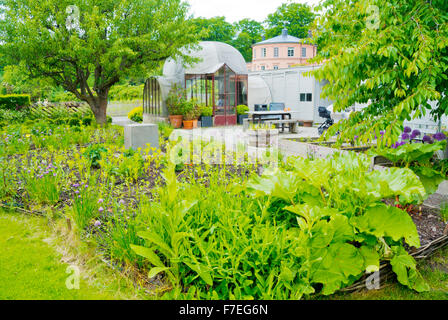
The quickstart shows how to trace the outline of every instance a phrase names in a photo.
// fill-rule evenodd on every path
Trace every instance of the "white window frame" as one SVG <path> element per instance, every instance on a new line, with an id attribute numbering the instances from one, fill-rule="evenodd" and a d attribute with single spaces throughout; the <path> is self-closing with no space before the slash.
<path id="1" fill-rule="evenodd" d="M 307 57 L 307 48 L 306 47 L 302 47 L 302 57 L 305 58 Z"/>
<path id="2" fill-rule="evenodd" d="M 288 57 L 294 57 L 295 55 L 295 49 L 292 47 L 288 47 Z M 291 53 L 292 51 L 292 55 Z"/>
<path id="3" fill-rule="evenodd" d="M 279 49 L 280 48 L 276 47 L 274 49 L 274 57 L 279 57 Z"/>
<path id="4" fill-rule="evenodd" d="M 263 58 L 267 56 L 267 48 L 261 48 L 261 55 Z"/>

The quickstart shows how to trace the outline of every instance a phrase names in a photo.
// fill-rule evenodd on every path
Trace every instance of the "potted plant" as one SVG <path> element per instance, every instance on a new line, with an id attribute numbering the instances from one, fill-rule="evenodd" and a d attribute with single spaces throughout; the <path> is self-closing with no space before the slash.
<path id="1" fill-rule="evenodd" d="M 203 104 L 203 105 L 200 106 L 201 116 L 201 127 L 212 127 L 213 125 L 213 109 L 211 106 L 207 106 Z"/>
<path id="2" fill-rule="evenodd" d="M 181 89 L 175 84 L 171 89 L 168 95 L 166 102 L 167 107 L 169 114 L 169 118 L 171 125 L 175 128 L 181 128 L 183 120 L 184 109 L 186 102 L 185 95 L 182 89 Z"/>
<path id="3" fill-rule="evenodd" d="M 238 124 L 243 125 L 244 119 L 247 119 L 248 117 L 248 116 L 247 112 L 249 111 L 249 107 L 245 105 L 238 105 L 237 108 L 237 120 Z"/>
<path id="4" fill-rule="evenodd" d="M 193 129 L 198 127 L 197 123 L 201 112 L 199 107 L 194 99 L 188 101 L 186 101 L 184 105 L 183 122 L 184 128 L 187 129 Z"/>

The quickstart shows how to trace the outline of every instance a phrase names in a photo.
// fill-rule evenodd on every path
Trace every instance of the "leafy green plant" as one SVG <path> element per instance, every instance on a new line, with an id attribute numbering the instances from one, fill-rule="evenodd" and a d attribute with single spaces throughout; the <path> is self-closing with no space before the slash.
<path id="1" fill-rule="evenodd" d="M 62 171 L 54 166 L 53 164 L 46 165 L 43 163 L 36 168 L 30 168 L 22 171 L 22 177 L 25 185 L 24 187 L 29 196 L 30 200 L 40 204 L 46 204 L 53 205 L 59 202 L 61 190 L 61 179 Z"/>
<path id="2" fill-rule="evenodd" d="M 201 116 L 205 117 L 209 117 L 213 116 L 213 108 L 210 106 L 206 106 L 205 104 L 201 104 L 200 107 Z"/>
<path id="3" fill-rule="evenodd" d="M 100 205 L 98 201 L 98 197 L 97 193 L 94 188 L 86 183 L 77 184 L 77 183 L 72 186 L 73 196 L 72 216 L 74 221 L 78 228 L 78 231 L 82 233 L 89 225 L 93 224 L 92 220 L 99 215 L 99 211 Z"/>
<path id="4" fill-rule="evenodd" d="M 184 107 L 182 115 L 184 116 L 183 119 L 188 121 L 191 120 L 197 120 L 201 114 L 201 110 L 199 106 L 198 107 L 197 102 L 195 99 L 191 99 L 184 102 Z"/>
<path id="5" fill-rule="evenodd" d="M 404 167 L 412 169 L 419 177 L 425 188 L 427 194 L 430 195 L 436 192 L 440 183 L 446 179 L 446 175 L 442 171 L 437 169 L 434 165 L 434 157 L 436 152 L 445 149 L 447 144 L 446 141 L 439 141 L 432 144 L 415 143 L 405 144 L 396 148 L 383 148 L 372 150 L 372 154 L 375 155 L 382 156 L 393 162 L 394 166 Z"/>
<path id="6" fill-rule="evenodd" d="M 91 167 L 95 168 L 99 168 L 99 162 L 102 158 L 102 154 L 107 152 L 108 150 L 101 144 L 94 144 L 89 146 L 86 150 L 83 155 L 89 159 L 91 164 Z"/>
<path id="7" fill-rule="evenodd" d="M 7 95 L 0 95 L 0 109 L 13 110 L 18 110 L 24 108 L 26 108 L 30 106 L 30 95 L 24 94 L 11 94 Z"/>
<path id="8" fill-rule="evenodd" d="M 135 108 L 130 112 L 128 114 L 128 118 L 133 121 L 135 122 L 139 122 L 139 123 L 143 122 L 143 107 L 141 106 L 136 108 Z"/>
<path id="9" fill-rule="evenodd" d="M 245 105 L 238 105 L 237 108 L 237 113 L 238 115 L 242 115 L 246 114 L 249 110 L 249 107 Z"/>
<path id="10" fill-rule="evenodd" d="M 262 177 L 256 177 L 247 185 L 255 197 L 268 197 L 273 204 L 280 202 L 280 205 L 273 206 L 271 211 L 266 211 L 266 215 L 274 215 L 282 219 L 286 217 L 285 211 L 296 214 L 298 226 L 297 239 L 304 239 L 303 248 L 300 252 L 308 276 L 305 283 L 310 287 L 318 283 L 323 285 L 322 294 L 330 294 L 360 277 L 363 273 L 377 270 L 381 260 L 390 260 L 400 282 L 418 291 L 426 290 L 427 286 L 417 272 L 414 259 L 404 250 L 403 243 L 419 248 L 420 242 L 416 227 L 408 214 L 400 209 L 385 205 L 381 200 L 399 197 L 408 202 L 423 198 L 425 194 L 424 187 L 415 174 L 409 169 L 392 168 L 385 171 L 377 171 L 369 172 L 369 161 L 356 155 L 344 155 L 329 161 L 320 159 L 314 160 L 297 159 L 289 161 L 289 171 L 266 172 Z M 318 257 L 324 257 L 324 260 L 314 264 Z"/>

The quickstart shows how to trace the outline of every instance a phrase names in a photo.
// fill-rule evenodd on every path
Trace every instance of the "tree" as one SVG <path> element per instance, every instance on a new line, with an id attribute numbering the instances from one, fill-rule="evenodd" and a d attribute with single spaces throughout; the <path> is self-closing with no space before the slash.
<path id="1" fill-rule="evenodd" d="M 234 26 L 238 33 L 237 38 L 232 41 L 231 44 L 240 51 L 247 62 L 252 61 L 252 45 L 262 40 L 262 35 L 264 31 L 262 24 L 254 20 L 244 19 L 234 24 Z"/>
<path id="2" fill-rule="evenodd" d="M 307 38 L 312 24 L 315 18 L 312 8 L 308 4 L 294 3 L 285 3 L 278 8 L 275 13 L 269 14 L 266 22 L 267 26 L 266 35 L 268 39 L 282 34 L 282 30 L 286 28 L 289 34 L 302 39 Z"/>
<path id="3" fill-rule="evenodd" d="M 328 0 L 323 2 L 325 13 L 316 24 L 315 33 L 319 49 L 318 59 L 324 63 L 320 69 L 313 73 L 319 80 L 327 79 L 329 83 L 324 87 L 322 96 L 335 101 L 334 108 L 339 111 L 358 103 L 369 105 L 361 111 L 354 113 L 348 121 L 342 121 L 328 133 L 332 134 L 340 130 L 340 136 L 342 140 L 358 135 L 365 141 L 375 135 L 379 137 L 379 131 L 386 128 L 386 138 L 384 142 L 390 145 L 393 139 L 400 133 L 403 121 L 417 118 L 431 111 L 435 119 L 448 112 L 448 15 L 448 2 L 444 0 L 377 0 L 373 1 L 361 0 Z M 436 102 L 436 108 L 432 109 L 430 101 Z"/>
<path id="4" fill-rule="evenodd" d="M 254 20 L 248 19 L 243 19 L 236 23 L 235 22 L 235 27 L 238 32 L 244 33 L 248 34 L 250 38 L 254 41 L 256 41 L 254 43 L 261 41 L 262 36 L 265 31 L 263 26 L 261 23 Z"/>
<path id="5" fill-rule="evenodd" d="M 192 19 L 192 23 L 194 24 L 195 28 L 194 32 L 200 35 L 200 39 L 204 41 L 215 41 L 229 43 L 232 41 L 235 35 L 235 29 L 233 25 L 225 21 L 225 17 L 214 17 L 209 19 L 205 18 L 198 18 Z"/>
<path id="6" fill-rule="evenodd" d="M 4 0 L 1 7 L 0 40 L 3 44 L 0 50 L 8 65 L 23 63 L 27 68 L 30 75 L 35 78 L 48 77 L 81 100 L 89 104 L 98 123 L 103 124 L 107 122 L 106 113 L 109 89 L 129 74 L 147 74 L 168 57 L 183 55 L 180 49 L 198 42 L 187 17 L 188 6 L 180 0 L 49 0 L 45 1 L 31 0 Z"/>

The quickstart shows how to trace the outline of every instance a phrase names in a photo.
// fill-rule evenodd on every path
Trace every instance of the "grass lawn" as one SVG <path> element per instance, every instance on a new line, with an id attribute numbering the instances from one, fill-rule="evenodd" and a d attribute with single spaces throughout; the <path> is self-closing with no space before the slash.
<path id="1" fill-rule="evenodd" d="M 61 255 L 57 253 L 55 249 L 47 243 L 46 239 L 50 234 L 44 218 L 25 216 L 0 210 L 0 300 L 27 300 L 32 299 L 41 300 L 88 300 L 95 299 L 108 300 L 117 298 L 116 290 L 111 287 L 88 283 L 81 278 L 79 290 L 69 290 L 66 286 L 66 279 L 71 275 L 66 273 L 68 265 L 61 261 Z"/>

